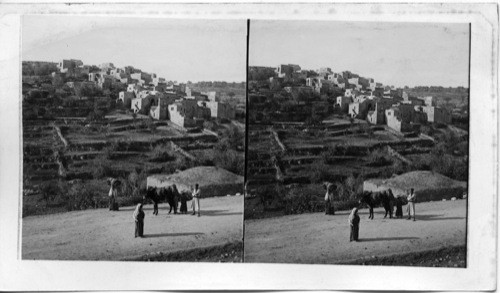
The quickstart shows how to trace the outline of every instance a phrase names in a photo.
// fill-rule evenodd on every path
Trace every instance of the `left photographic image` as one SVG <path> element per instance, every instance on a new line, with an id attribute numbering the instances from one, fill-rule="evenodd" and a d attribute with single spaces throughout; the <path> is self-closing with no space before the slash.
<path id="1" fill-rule="evenodd" d="M 22 18 L 22 127 L 20 137 L 22 144 L 22 220 L 21 255 L 23 260 L 102 260 L 125 261 L 230 262 L 243 262 L 243 203 L 245 160 L 246 72 L 247 20 L 211 20 L 110 17 L 88 17 L 65 15 L 27 15 Z"/>

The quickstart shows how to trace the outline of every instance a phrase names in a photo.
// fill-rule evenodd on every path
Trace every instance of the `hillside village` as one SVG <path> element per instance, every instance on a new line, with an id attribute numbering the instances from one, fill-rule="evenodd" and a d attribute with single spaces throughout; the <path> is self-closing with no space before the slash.
<path id="1" fill-rule="evenodd" d="M 389 178 L 413 171 L 433 171 L 460 181 L 467 181 L 468 149 L 468 89 L 433 87 L 397 88 L 349 71 L 337 72 L 327 67 L 312 70 L 302 69 L 298 64 L 281 64 L 276 67 L 249 67 L 249 100 L 247 186 L 249 197 L 245 204 L 246 219 L 321 210 L 322 181 L 336 182 L 339 199 L 346 208 L 363 188 L 363 182 L 372 178 Z"/>
<path id="2" fill-rule="evenodd" d="M 272 86 L 284 89 L 288 93 L 297 92 L 307 94 L 311 97 L 320 96 L 324 99 L 334 99 L 328 107 L 331 107 L 330 112 L 348 114 L 349 117 L 368 121 L 371 125 L 386 125 L 399 132 L 405 132 L 418 131 L 420 125 L 427 122 L 445 124 L 451 124 L 451 111 L 443 107 L 437 106 L 436 100 L 431 96 L 411 96 L 403 89 L 390 86 L 377 82 L 372 78 L 365 78 L 350 72 L 335 73 L 329 68 L 321 68 L 315 71 L 301 70 L 300 65 L 288 64 L 280 64 L 275 71 L 276 76 L 269 77 L 269 81 Z M 321 105 L 320 101 L 312 104 Z M 304 105 L 307 101 L 301 101 Z"/>
<path id="3" fill-rule="evenodd" d="M 153 73 L 147 73 L 130 66 L 117 68 L 111 63 L 104 63 L 99 66 L 99 71 L 90 73 L 91 67 L 83 64 L 82 60 L 62 60 L 56 67 L 60 70 L 52 75 L 76 76 L 84 74 L 88 74 L 88 81 L 82 83 L 92 86 L 97 86 L 102 90 L 114 88 L 118 82 L 126 86 L 126 90 L 120 91 L 118 100 L 127 108 L 131 108 L 133 112 L 148 115 L 156 120 L 169 120 L 182 127 L 191 127 L 202 126 L 204 119 L 210 118 L 229 119 L 235 119 L 235 108 L 227 103 L 217 102 L 215 91 L 205 92 L 197 92 L 189 88 L 186 84 L 169 82 Z M 75 87 L 75 82 L 67 82 L 68 87 Z"/>
<path id="4" fill-rule="evenodd" d="M 196 167 L 213 166 L 240 175 L 244 174 L 245 98 L 245 82 L 240 83 L 219 81 L 178 83 L 131 66 L 117 67 L 110 63 L 104 63 L 97 66 L 84 64 L 81 60 L 69 59 L 56 63 L 48 62 L 24 61 L 22 65 L 23 123 L 23 167 L 24 193 L 23 216 L 60 211 L 106 206 L 107 177 L 121 178 L 124 183 L 121 204 L 129 205 L 140 200 L 147 186 L 147 177 L 160 174 L 166 176 Z"/>

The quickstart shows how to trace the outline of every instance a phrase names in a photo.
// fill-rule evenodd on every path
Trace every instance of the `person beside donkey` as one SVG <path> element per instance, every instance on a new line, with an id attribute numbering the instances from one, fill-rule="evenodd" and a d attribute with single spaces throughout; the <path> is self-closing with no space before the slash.
<path id="1" fill-rule="evenodd" d="M 200 198 L 201 194 L 200 192 L 199 185 L 195 183 L 195 187 L 192 192 L 193 201 L 192 204 L 193 211 L 192 215 L 195 215 L 195 207 L 198 211 L 198 217 L 200 217 Z"/>
<path id="2" fill-rule="evenodd" d="M 396 199 L 392 191 L 393 190 L 389 188 L 388 191 L 388 199 L 391 218 L 394 211 L 394 207 L 396 203 Z"/>
<path id="3" fill-rule="evenodd" d="M 412 213 L 413 215 L 413 221 L 416 221 L 415 214 L 415 207 L 416 195 L 413 188 L 411 188 L 407 198 L 408 202 L 408 206 L 407 208 L 408 214 L 408 218 L 406 219 L 410 220 L 411 218 Z"/>
<path id="4" fill-rule="evenodd" d="M 325 214 L 328 215 L 334 215 L 335 213 L 333 203 L 333 196 L 334 198 L 333 190 L 333 186 L 335 186 L 331 183 L 328 183 L 324 184 L 324 186 L 326 188 L 326 192 L 324 200 L 325 200 Z"/>
<path id="5" fill-rule="evenodd" d="M 135 221 L 135 238 L 138 237 L 139 237 L 143 238 L 144 226 L 144 222 L 145 214 L 142 208 L 144 204 L 140 203 L 136 206 L 134 213 L 133 212 L 133 217 Z"/>
<path id="6" fill-rule="evenodd" d="M 403 213 L 402 204 L 403 206 L 402 198 L 401 196 L 397 196 L 395 200 L 396 206 L 396 210 L 395 217 L 398 218 L 403 218 Z"/>
<path id="7" fill-rule="evenodd" d="M 184 192 L 183 192 L 179 194 L 181 204 L 180 206 L 180 210 L 179 210 L 181 214 L 187 214 L 187 207 L 188 195 Z"/>
<path id="8" fill-rule="evenodd" d="M 357 215 L 358 209 L 359 208 L 353 208 L 349 216 L 350 232 L 350 242 L 355 241 L 357 242 L 359 237 L 359 228 L 360 218 L 358 214 Z"/>

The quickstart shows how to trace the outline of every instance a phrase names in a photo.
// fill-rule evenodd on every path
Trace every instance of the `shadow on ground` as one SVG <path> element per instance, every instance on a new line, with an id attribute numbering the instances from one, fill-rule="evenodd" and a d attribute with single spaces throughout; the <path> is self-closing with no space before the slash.
<path id="1" fill-rule="evenodd" d="M 382 241 L 391 241 L 404 240 L 421 239 L 417 237 L 381 237 L 379 238 L 360 238 L 359 241 L 361 242 L 365 242 Z"/>
<path id="2" fill-rule="evenodd" d="M 205 210 L 201 209 L 201 216 L 223 216 L 238 215 L 242 215 L 242 212 L 228 212 L 228 210 Z"/>
<path id="3" fill-rule="evenodd" d="M 147 238 L 151 238 L 166 237 L 185 236 L 199 235 L 203 235 L 205 233 L 197 232 L 191 232 L 189 233 L 168 233 L 150 234 L 145 234 L 144 237 Z"/>
<path id="4" fill-rule="evenodd" d="M 444 214 L 436 214 L 422 215 L 418 215 L 418 213 L 416 213 L 416 220 L 419 221 L 419 220 L 424 221 L 446 220 L 456 220 L 465 219 L 465 217 L 444 217 L 443 218 Z"/>

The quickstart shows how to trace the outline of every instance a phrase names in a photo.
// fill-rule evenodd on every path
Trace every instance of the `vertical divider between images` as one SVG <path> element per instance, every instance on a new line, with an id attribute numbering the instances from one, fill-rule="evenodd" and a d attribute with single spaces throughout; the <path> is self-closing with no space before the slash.
<path id="1" fill-rule="evenodd" d="M 468 80 L 468 103 L 467 107 L 468 119 L 468 138 L 467 149 L 468 147 L 467 154 L 468 152 L 467 161 L 467 167 L 468 171 L 467 178 L 467 189 L 466 208 L 466 213 L 465 217 L 466 221 L 465 230 L 465 245 L 466 249 L 465 258 L 465 269 L 468 265 L 468 251 L 467 246 L 468 232 L 469 216 L 468 218 L 469 206 L 469 199 L 470 193 L 469 189 L 470 175 L 470 132 L 471 129 L 470 124 L 470 116 L 471 94 L 471 81 L 470 77 L 471 73 L 471 34 L 472 32 L 471 27 L 471 23 L 469 23 L 469 45 Z"/>
<path id="2" fill-rule="evenodd" d="M 24 181 L 22 180 L 24 171 L 23 167 L 20 167 L 18 172 L 19 174 L 19 185 L 18 189 L 19 193 L 18 200 L 18 208 L 17 229 L 18 233 L 17 242 L 17 258 L 21 260 L 22 254 L 21 248 L 22 246 L 22 226 L 23 204 L 24 185 Z M 23 113 L 22 109 L 23 99 L 20 99 L 18 106 L 18 114 L 19 112 L 18 121 L 19 125 L 18 129 L 19 133 L 19 162 L 20 166 L 23 166 L 24 155 L 23 150 L 24 139 L 23 138 Z M 18 63 L 19 73 L 18 77 L 19 83 L 18 92 L 18 96 L 22 98 L 22 79 L 22 50 L 23 22 L 25 17 L 23 14 L 20 18 L 19 35 L 19 58 Z"/>
<path id="3" fill-rule="evenodd" d="M 243 214 L 242 245 L 243 249 L 242 258 L 242 262 L 245 263 L 245 211 L 244 206 L 245 204 L 246 190 L 248 163 L 248 145 L 249 113 L 248 91 L 249 85 L 248 86 L 249 62 L 249 48 L 250 26 L 250 19 L 247 19 L 247 24 L 246 47 L 246 82 L 245 101 L 246 105 L 245 110 L 246 108 L 245 115 L 245 149 L 244 180 L 243 203 Z"/>

